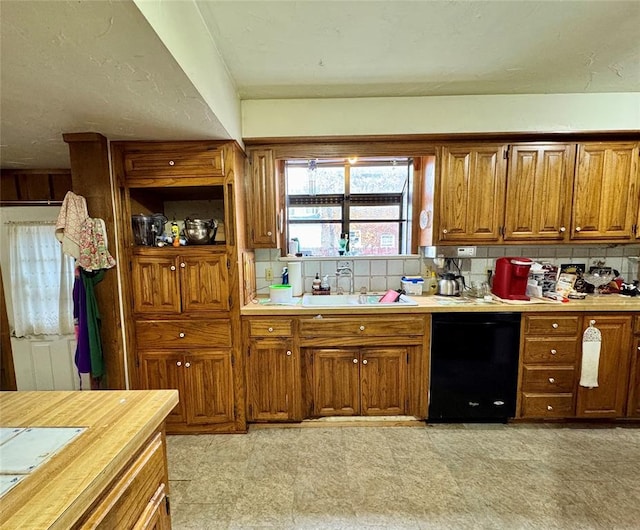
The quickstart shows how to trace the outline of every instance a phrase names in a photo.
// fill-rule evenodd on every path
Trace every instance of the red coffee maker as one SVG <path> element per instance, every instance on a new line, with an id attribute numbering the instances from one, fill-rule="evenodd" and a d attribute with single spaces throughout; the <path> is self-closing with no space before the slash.
<path id="1" fill-rule="evenodd" d="M 532 260 L 528 258 L 514 257 L 503 257 L 496 260 L 496 268 L 492 286 L 492 293 L 501 298 L 509 300 L 530 300 L 526 293 L 529 271 L 532 264 Z"/>

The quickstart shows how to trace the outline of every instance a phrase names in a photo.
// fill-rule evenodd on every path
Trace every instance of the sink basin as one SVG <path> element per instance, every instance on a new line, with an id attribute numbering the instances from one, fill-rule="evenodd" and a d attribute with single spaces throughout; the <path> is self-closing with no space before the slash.
<path id="1" fill-rule="evenodd" d="M 360 308 L 369 307 L 379 307 L 396 306 L 400 305 L 405 306 L 418 306 L 417 302 L 402 294 L 399 301 L 391 303 L 380 303 L 379 300 L 382 296 L 381 294 L 373 295 L 365 295 L 361 301 L 359 294 L 347 295 L 322 295 L 304 294 L 301 305 L 304 307 L 353 307 L 355 306 Z"/>

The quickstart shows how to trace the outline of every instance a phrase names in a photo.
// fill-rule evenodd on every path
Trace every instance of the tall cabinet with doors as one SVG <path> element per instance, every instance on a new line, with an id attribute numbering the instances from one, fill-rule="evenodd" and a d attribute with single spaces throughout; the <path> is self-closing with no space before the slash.
<path id="1" fill-rule="evenodd" d="M 240 266 L 244 248 L 244 232 L 235 228 L 243 225 L 243 187 L 244 155 L 235 142 L 113 142 L 112 159 L 120 193 L 122 251 L 129 261 L 130 274 L 124 276 L 125 324 L 133 387 L 141 389 L 178 388 L 180 402 L 167 420 L 167 431 L 177 433 L 208 432 L 237 432 L 246 430 L 245 421 L 239 310 L 243 303 L 244 267 Z M 162 213 L 170 221 L 182 221 L 186 218 L 216 219 L 222 232 L 207 244 L 151 246 L 136 245 L 131 222 L 132 215 Z"/>

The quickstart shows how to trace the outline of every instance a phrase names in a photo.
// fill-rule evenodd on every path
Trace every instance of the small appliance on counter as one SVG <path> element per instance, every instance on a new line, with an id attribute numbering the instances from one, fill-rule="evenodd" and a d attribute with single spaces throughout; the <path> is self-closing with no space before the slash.
<path id="1" fill-rule="evenodd" d="M 168 220 L 163 214 L 157 213 L 149 215 L 140 214 L 132 215 L 132 226 L 135 244 L 142 246 L 155 246 L 156 242 L 156 238 L 163 235 L 165 225 Z"/>
<path id="2" fill-rule="evenodd" d="M 208 244 L 212 244 L 214 241 L 218 227 L 218 223 L 216 219 L 208 219 L 186 218 L 184 221 L 184 235 L 188 243 L 197 245 Z"/>
<path id="3" fill-rule="evenodd" d="M 495 274 L 493 278 L 492 293 L 503 299 L 510 300 L 520 300 L 527 301 L 531 298 L 526 294 L 529 272 L 533 262 L 530 258 L 514 257 L 503 257 L 496 260 Z"/>
<path id="4" fill-rule="evenodd" d="M 450 272 L 442 273 L 437 283 L 437 290 L 436 294 L 444 296 L 460 296 L 460 285 L 459 280 L 461 277 L 455 274 Z"/>

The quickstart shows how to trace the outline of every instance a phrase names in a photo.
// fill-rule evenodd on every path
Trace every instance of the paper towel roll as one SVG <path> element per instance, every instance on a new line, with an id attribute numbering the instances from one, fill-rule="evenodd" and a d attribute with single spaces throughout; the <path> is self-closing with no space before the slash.
<path id="1" fill-rule="evenodd" d="M 292 296 L 301 296 L 303 292 L 302 267 L 302 263 L 298 261 L 299 262 L 291 262 L 287 263 L 289 275 L 289 282 L 292 287 Z"/>

